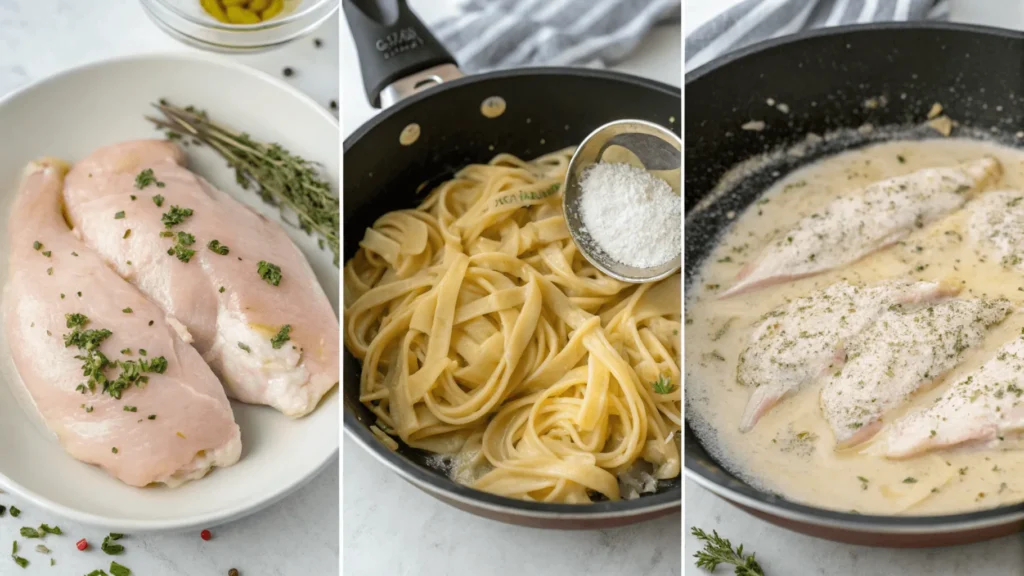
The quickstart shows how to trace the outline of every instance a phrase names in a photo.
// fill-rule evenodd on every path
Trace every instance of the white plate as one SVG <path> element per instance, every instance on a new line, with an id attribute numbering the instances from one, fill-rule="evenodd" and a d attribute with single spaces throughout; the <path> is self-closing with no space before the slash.
<path id="1" fill-rule="evenodd" d="M 207 110 L 213 118 L 265 141 L 278 142 L 296 154 L 323 164 L 325 174 L 336 187 L 340 179 L 339 131 L 337 121 L 318 104 L 282 82 L 248 68 L 205 56 L 157 55 L 110 61 L 78 68 L 36 83 L 0 100 L 0 282 L 8 274 L 7 224 L 11 201 L 24 165 L 38 156 L 55 156 L 74 162 L 98 147 L 126 140 L 160 136 L 142 116 L 156 112 L 149 105 L 162 97 L 178 105 L 192 104 Z M 66 454 L 29 403 L 4 341 L 0 344 L 0 485 L 46 511 L 77 521 L 116 531 L 130 532 L 191 529 L 233 520 L 267 506 L 303 484 L 332 462 L 338 451 L 339 397 L 335 389 L 309 417 L 295 421 L 269 408 L 232 403 L 242 434 L 242 459 L 233 467 L 215 470 L 205 478 L 176 489 L 160 488 L 135 489 L 116 481 L 101 470 L 78 461 Z M 272 218 L 280 219 L 277 209 L 263 204 L 257 196 L 238 187 L 224 161 L 207 148 L 188 147 L 190 167 L 238 199 Z M 331 251 L 319 249 L 315 239 L 287 225 L 286 229 L 308 258 L 337 313 L 339 280 Z"/>

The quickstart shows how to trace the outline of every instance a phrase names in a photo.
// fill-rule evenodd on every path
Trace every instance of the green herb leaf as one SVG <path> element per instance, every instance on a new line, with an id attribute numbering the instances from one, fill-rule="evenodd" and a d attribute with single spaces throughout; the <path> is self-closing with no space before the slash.
<path id="1" fill-rule="evenodd" d="M 34 250 L 39 251 L 43 246 L 43 244 L 38 241 L 33 241 L 33 246 Z"/>
<path id="2" fill-rule="evenodd" d="M 907 476 L 902 482 L 906 484 L 913 484 L 918 482 L 917 478 Z"/>
<path id="3" fill-rule="evenodd" d="M 699 528 L 693 527 L 690 532 L 704 544 L 704 548 L 693 555 L 697 560 L 696 564 L 697 568 L 703 568 L 710 572 L 714 572 L 720 564 L 736 566 L 734 573 L 738 576 L 764 576 L 764 571 L 755 559 L 755 553 L 745 557 L 742 544 L 734 550 L 730 541 L 719 536 L 715 530 L 710 536 Z"/>
<path id="4" fill-rule="evenodd" d="M 42 533 L 47 534 L 59 535 L 63 535 L 63 533 L 59 526 L 50 527 L 50 526 L 46 524 L 42 524 L 39 529 Z"/>
<path id="5" fill-rule="evenodd" d="M 281 269 L 277 265 L 261 260 L 258 264 L 257 274 L 268 283 L 277 287 L 282 279 Z"/>
<path id="6" fill-rule="evenodd" d="M 113 576 L 131 576 L 131 570 L 124 566 L 112 561 L 110 567 L 110 574 Z"/>
<path id="7" fill-rule="evenodd" d="M 124 549 L 122 545 L 114 543 L 124 536 L 121 534 L 112 533 L 107 536 L 104 539 L 101 546 L 101 550 L 108 555 L 117 555 L 123 553 Z"/>
<path id="8" fill-rule="evenodd" d="M 20 535 L 24 538 L 32 539 L 33 538 L 42 538 L 44 534 L 38 531 L 37 529 L 29 527 L 22 527 L 20 530 Z"/>
<path id="9" fill-rule="evenodd" d="M 150 168 L 142 170 L 136 177 L 135 182 L 135 187 L 141 190 L 155 183 L 159 187 L 163 188 L 163 183 L 158 181 L 155 177 L 153 170 Z"/>
<path id="10" fill-rule="evenodd" d="M 121 219 L 125 218 L 125 212 L 123 211 L 119 211 L 115 213 L 114 218 L 115 219 Z"/>
<path id="11" fill-rule="evenodd" d="M 158 194 L 152 197 L 153 202 L 155 203 L 157 207 L 162 207 L 164 201 L 164 197 L 162 195 Z"/>
<path id="12" fill-rule="evenodd" d="M 290 339 L 289 335 L 291 330 L 291 326 L 287 324 L 282 326 L 278 333 L 271 339 L 271 344 L 274 349 L 279 349 L 283 346 L 285 342 L 289 341 Z"/>
<path id="13" fill-rule="evenodd" d="M 671 382 L 671 379 L 667 378 L 662 375 L 657 380 L 652 383 L 653 388 L 655 393 L 660 394 L 666 394 L 670 393 L 674 390 L 674 386 Z"/>
<path id="14" fill-rule="evenodd" d="M 173 204 L 169 211 L 164 213 L 161 219 L 165 227 L 169 229 L 184 222 L 188 218 L 193 215 L 193 210 L 190 208 L 182 208 Z"/>
<path id="15" fill-rule="evenodd" d="M 195 240 L 194 235 L 180 230 L 177 234 L 177 240 L 175 245 L 167 251 L 168 254 L 176 256 L 181 261 L 187 263 L 195 253 L 195 250 L 187 247 L 194 244 Z"/>
<path id="16" fill-rule="evenodd" d="M 214 239 L 209 242 L 207 246 L 210 250 L 220 255 L 226 255 L 230 252 L 228 246 L 221 244 L 218 240 Z"/>
<path id="17" fill-rule="evenodd" d="M 251 352 L 251 348 L 247 345 L 242 342 L 238 342 L 237 344 L 240 349 L 247 352 Z"/>
<path id="18" fill-rule="evenodd" d="M 10 509 L 10 513 L 12 517 L 16 518 L 20 516 L 21 515 L 21 511 L 15 506 L 11 506 Z"/>

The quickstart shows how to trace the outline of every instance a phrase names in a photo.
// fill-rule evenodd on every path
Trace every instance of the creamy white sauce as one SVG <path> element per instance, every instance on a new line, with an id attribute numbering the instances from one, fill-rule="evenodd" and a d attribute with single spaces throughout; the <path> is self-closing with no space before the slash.
<path id="1" fill-rule="evenodd" d="M 796 501 L 839 510 L 881 514 L 944 514 L 1024 501 L 1024 452 L 1005 442 L 1002 449 L 966 448 L 936 451 L 906 460 L 887 460 L 877 450 L 889 431 L 888 424 L 908 411 L 931 405 L 950 385 L 994 355 L 996 349 L 1021 333 L 1024 325 L 1024 275 L 1001 264 L 1000 257 L 973 243 L 967 231 L 969 206 L 912 233 L 900 243 L 841 269 L 720 300 L 716 295 L 732 285 L 739 270 L 758 255 L 773 237 L 842 194 L 879 180 L 930 167 L 947 166 L 991 154 L 1003 163 L 1004 175 L 991 190 L 1010 189 L 1024 190 L 1024 152 L 980 141 L 951 139 L 892 142 L 846 152 L 823 160 L 787 175 L 738 217 L 709 256 L 686 294 L 686 388 L 688 419 L 708 449 L 724 465 L 754 485 Z M 790 300 L 842 280 L 867 284 L 895 278 L 943 281 L 962 285 L 961 296 L 1007 297 L 1018 310 L 990 332 L 981 345 L 964 353 L 964 361 L 934 388 L 921 393 L 885 417 L 886 427 L 869 443 L 844 451 L 834 451 L 834 437 L 819 408 L 820 382 L 785 399 L 746 433 L 739 432 L 740 420 L 752 389 L 736 383 L 737 358 L 746 346 L 758 317 Z"/>

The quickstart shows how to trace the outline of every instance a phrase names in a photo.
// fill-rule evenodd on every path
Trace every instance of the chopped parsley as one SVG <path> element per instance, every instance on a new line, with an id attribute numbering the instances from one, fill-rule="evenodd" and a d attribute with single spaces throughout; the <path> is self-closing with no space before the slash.
<path id="1" fill-rule="evenodd" d="M 20 516 L 21 515 L 21 511 L 15 506 L 11 506 L 10 508 L 10 512 L 11 516 L 16 518 Z"/>
<path id="2" fill-rule="evenodd" d="M 148 420 L 154 420 L 158 417 L 154 414 L 152 414 L 147 417 Z"/>
<path id="3" fill-rule="evenodd" d="M 151 167 L 143 170 L 136 176 L 135 183 L 135 187 L 140 190 L 154 184 L 159 188 L 163 188 L 165 184 L 157 180 Z"/>
<path id="4" fill-rule="evenodd" d="M 29 565 L 29 561 L 17 555 L 18 549 L 17 541 L 14 541 L 12 547 L 12 558 L 16 564 L 18 564 L 21 568 L 25 568 Z"/>
<path id="5" fill-rule="evenodd" d="M 131 307 L 127 307 L 122 310 L 123 313 L 129 313 L 127 314 L 133 313 L 133 309 Z"/>
<path id="6" fill-rule="evenodd" d="M 43 251 L 42 254 L 47 257 L 51 257 L 52 253 L 52 251 Z"/>
<path id="7" fill-rule="evenodd" d="M 906 484 L 913 484 L 918 482 L 917 478 L 907 476 L 902 482 Z"/>
<path id="8" fill-rule="evenodd" d="M 186 232 L 178 231 L 176 243 L 167 251 L 168 255 L 176 256 L 179 260 L 185 263 L 189 262 L 196 251 L 188 247 L 195 243 L 195 236 Z"/>
<path id="9" fill-rule="evenodd" d="M 123 235 L 123 239 L 127 239 L 131 234 L 132 230 L 131 229 L 127 229 Z"/>
<path id="10" fill-rule="evenodd" d="M 188 218 L 193 215 L 193 210 L 190 208 L 182 208 L 178 206 L 172 205 L 169 211 L 164 213 L 161 219 L 165 227 L 169 229 L 184 222 Z"/>
<path id="11" fill-rule="evenodd" d="M 39 251 L 43 246 L 43 244 L 38 241 L 34 241 L 33 244 L 33 249 L 37 251 Z"/>
<path id="12" fill-rule="evenodd" d="M 162 195 L 158 194 L 152 197 L 153 202 L 155 203 L 157 207 L 162 207 L 164 201 L 164 197 Z"/>
<path id="13" fill-rule="evenodd" d="M 273 286 L 279 286 L 282 276 L 280 267 L 272 263 L 261 260 L 258 264 L 258 268 L 257 270 L 260 277 Z"/>
<path id="14" fill-rule="evenodd" d="M 117 447 L 113 447 L 112 446 L 111 451 L 114 454 L 118 454 L 119 452 L 118 448 Z"/>
<path id="15" fill-rule="evenodd" d="M 213 239 L 206 245 L 210 250 L 220 255 L 226 255 L 230 252 L 228 246 L 221 244 L 218 239 Z"/>
<path id="16" fill-rule="evenodd" d="M 289 335 L 291 330 L 291 325 L 287 324 L 282 326 L 278 333 L 271 339 L 271 344 L 274 349 L 279 349 L 283 346 L 285 342 L 289 341 L 290 339 Z"/>
<path id="17" fill-rule="evenodd" d="M 124 219 L 125 217 L 125 213 L 123 210 L 115 213 L 114 218 L 115 219 Z"/>
<path id="18" fill-rule="evenodd" d="M 131 413 L 137 412 L 137 408 L 138 407 L 125 405 L 123 408 L 123 411 L 128 412 L 133 412 Z"/>
<path id="19" fill-rule="evenodd" d="M 221 286 L 219 289 L 219 293 L 221 293 L 225 292 L 225 287 Z"/>
<path id="20" fill-rule="evenodd" d="M 242 342 L 238 342 L 237 344 L 240 349 L 247 352 L 251 352 L 251 348 L 247 345 Z"/>
<path id="21" fill-rule="evenodd" d="M 114 555 L 121 554 L 124 550 L 123 545 L 114 543 L 124 537 L 123 534 L 115 533 L 111 533 L 104 538 L 101 547 L 102 551 L 109 555 Z"/>
<path id="22" fill-rule="evenodd" d="M 110 570 L 111 576 L 131 576 L 131 570 L 124 566 L 112 561 L 111 563 Z"/>
<path id="23" fill-rule="evenodd" d="M 652 383 L 653 388 L 655 393 L 660 394 L 667 394 L 673 391 L 674 387 L 670 379 L 665 377 L 666 376 L 660 375 L 657 380 Z"/>

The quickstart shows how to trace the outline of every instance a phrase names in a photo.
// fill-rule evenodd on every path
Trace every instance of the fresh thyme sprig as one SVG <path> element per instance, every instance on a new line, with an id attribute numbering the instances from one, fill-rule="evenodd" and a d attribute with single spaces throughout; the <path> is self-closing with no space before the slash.
<path id="1" fill-rule="evenodd" d="M 697 559 L 696 566 L 705 569 L 710 572 L 714 572 L 721 563 L 735 566 L 734 575 L 739 576 L 765 576 L 764 571 L 755 559 L 755 554 L 744 556 L 742 544 L 734 550 L 730 541 L 719 536 L 715 530 L 710 536 L 700 528 L 692 527 L 691 532 L 697 539 L 704 543 L 704 548 L 693 555 Z"/>
<path id="2" fill-rule="evenodd" d="M 155 105 L 165 118 L 146 117 L 154 124 L 176 138 L 197 140 L 209 146 L 221 155 L 236 172 L 236 181 L 246 190 L 255 183 L 263 200 L 282 209 L 282 217 L 287 221 L 283 209 L 288 208 L 298 219 L 296 226 L 308 233 L 319 234 L 321 249 L 325 241 L 334 254 L 334 265 L 339 266 L 340 209 L 338 196 L 332 193 L 330 185 L 321 175 L 318 166 L 314 163 L 292 154 L 277 144 L 266 144 L 255 140 L 247 133 L 236 132 L 211 120 L 206 113 L 191 106 L 180 108 L 162 100 Z"/>

